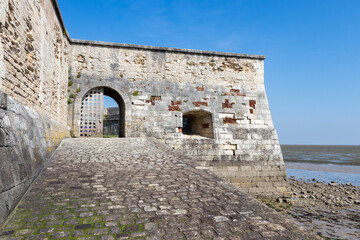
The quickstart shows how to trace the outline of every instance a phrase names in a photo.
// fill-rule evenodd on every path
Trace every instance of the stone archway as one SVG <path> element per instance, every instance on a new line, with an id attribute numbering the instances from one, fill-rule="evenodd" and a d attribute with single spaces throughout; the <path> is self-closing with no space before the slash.
<path id="1" fill-rule="evenodd" d="M 120 94 L 121 91 L 108 86 L 96 86 L 92 87 L 88 90 L 81 91 L 78 95 L 79 97 L 75 100 L 74 111 L 73 131 L 76 137 L 103 137 L 103 103 L 104 95 L 108 96 L 114 99 L 118 105 L 119 109 L 119 124 L 118 133 L 119 137 L 126 137 L 126 115 L 130 112 L 126 108 L 126 102 L 129 102 L 128 96 L 125 94 Z"/>
<path id="2" fill-rule="evenodd" d="M 97 87 L 91 89 L 82 97 L 79 120 L 80 126 L 80 137 L 103 137 L 103 115 L 104 111 L 103 104 L 104 95 L 108 96 L 114 99 L 117 102 L 119 109 L 118 137 L 125 137 L 125 104 L 123 99 L 120 94 L 115 91 L 115 90 L 108 87 Z"/>

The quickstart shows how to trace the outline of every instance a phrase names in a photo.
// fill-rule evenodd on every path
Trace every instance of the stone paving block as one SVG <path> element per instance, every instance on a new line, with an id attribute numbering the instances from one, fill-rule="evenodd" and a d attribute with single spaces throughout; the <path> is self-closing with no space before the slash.
<path id="1" fill-rule="evenodd" d="M 92 212 L 82 212 L 84 213 L 80 213 L 79 216 L 80 218 L 91 217 L 95 214 Z"/>
<path id="2" fill-rule="evenodd" d="M 98 238 L 96 237 L 81 237 L 77 239 L 81 240 L 95 240 Z"/>
<path id="3" fill-rule="evenodd" d="M 50 236 L 54 239 L 62 238 L 66 238 L 70 236 L 70 232 L 56 232 L 54 233 Z"/>
<path id="4" fill-rule="evenodd" d="M 92 229 L 88 231 L 87 230 L 87 235 L 99 235 L 108 234 L 108 232 L 109 232 L 107 228 L 95 228 L 97 229 Z"/>
<path id="5" fill-rule="evenodd" d="M 45 226 L 47 227 L 51 227 L 59 225 L 63 223 L 63 221 L 61 220 L 57 220 L 53 221 L 49 221 L 45 222 Z"/>
<path id="6" fill-rule="evenodd" d="M 121 232 L 121 231 L 120 227 L 109 227 L 109 233 L 112 234 L 117 234 Z"/>
<path id="7" fill-rule="evenodd" d="M 42 228 L 38 230 L 39 235 L 40 234 L 45 233 L 50 233 L 54 232 L 54 228 Z"/>
<path id="8" fill-rule="evenodd" d="M 69 231 L 74 229 L 74 226 L 72 225 L 68 225 L 70 226 L 60 226 L 56 227 L 56 230 L 57 232 L 62 231 Z"/>
<path id="9" fill-rule="evenodd" d="M 80 222 L 76 219 L 72 219 L 70 220 L 64 221 L 63 225 L 75 225 L 79 223 Z"/>
<path id="10" fill-rule="evenodd" d="M 84 230 L 75 230 L 72 232 L 72 236 L 75 237 L 79 237 L 84 236 L 85 233 Z"/>
<path id="11" fill-rule="evenodd" d="M 114 236 L 110 235 L 103 235 L 102 237 L 101 235 L 99 239 L 102 240 L 114 240 L 115 239 Z"/>
<path id="12" fill-rule="evenodd" d="M 125 233 L 120 233 L 116 235 L 117 237 L 117 239 L 128 239 L 129 238 L 129 234 Z"/>
<path id="13" fill-rule="evenodd" d="M 1 237 L 1 239 L 6 240 L 20 240 L 23 238 L 21 237 Z"/>

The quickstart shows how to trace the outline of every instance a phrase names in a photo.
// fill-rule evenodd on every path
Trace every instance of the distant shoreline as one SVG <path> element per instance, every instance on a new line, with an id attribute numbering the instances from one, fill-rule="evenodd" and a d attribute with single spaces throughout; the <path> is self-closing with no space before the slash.
<path id="1" fill-rule="evenodd" d="M 351 172 L 352 169 L 346 166 L 355 166 L 355 168 L 360 167 L 360 146 L 354 145 L 281 145 L 281 147 L 285 163 L 286 162 L 289 167 L 292 163 L 295 168 L 311 170 L 316 170 L 321 169 L 322 171 L 339 172 Z M 316 164 L 314 165 L 310 165 L 311 169 L 307 164 Z M 302 167 L 297 166 L 296 168 L 296 164 L 298 164 Z M 343 169 L 338 171 L 337 168 Z"/>
<path id="2" fill-rule="evenodd" d="M 285 167 L 291 169 L 298 169 L 316 171 L 330 172 L 347 173 L 356 174 L 360 174 L 360 166 L 356 165 L 336 164 L 319 164 L 315 163 L 297 162 L 289 162 L 285 161 Z"/>
<path id="3" fill-rule="evenodd" d="M 298 160 L 288 159 L 284 159 L 284 162 L 289 164 L 292 163 L 307 164 L 322 165 L 326 165 L 343 166 L 359 166 L 360 168 L 360 164 L 355 162 L 356 163 L 352 162 L 331 162 L 323 160 Z"/>

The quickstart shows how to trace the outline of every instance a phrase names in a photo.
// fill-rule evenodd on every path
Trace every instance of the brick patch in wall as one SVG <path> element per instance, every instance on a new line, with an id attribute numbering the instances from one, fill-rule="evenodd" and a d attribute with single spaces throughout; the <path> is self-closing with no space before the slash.
<path id="1" fill-rule="evenodd" d="M 228 99 L 227 100 L 226 98 L 224 103 L 222 103 L 222 108 L 232 108 L 232 104 L 230 103 Z"/>
<path id="2" fill-rule="evenodd" d="M 242 93 L 241 93 L 239 89 L 230 89 L 230 92 L 228 93 L 225 92 L 221 95 L 226 96 L 236 96 L 234 95 L 239 96 L 246 96 L 246 94 Z"/>
<path id="3" fill-rule="evenodd" d="M 169 105 L 169 111 L 181 111 L 180 107 L 178 106 L 182 104 L 182 102 L 180 101 L 171 101 L 171 105 Z"/>
<path id="4" fill-rule="evenodd" d="M 204 87 L 196 87 L 197 91 L 204 91 Z"/>
<path id="5" fill-rule="evenodd" d="M 169 111 L 181 111 L 180 107 L 177 105 L 173 106 L 168 106 Z"/>
<path id="6" fill-rule="evenodd" d="M 193 102 L 193 104 L 197 107 L 204 106 L 208 106 L 208 103 L 207 102 L 203 102 L 197 101 L 199 102 Z"/>
<path id="7" fill-rule="evenodd" d="M 256 100 L 249 100 L 249 104 L 251 108 L 252 106 L 253 110 L 254 108 L 255 110 Z"/>
<path id="8" fill-rule="evenodd" d="M 224 123 L 235 124 L 237 123 L 237 119 L 228 117 L 225 117 L 223 120 Z"/>
<path id="9" fill-rule="evenodd" d="M 239 89 L 230 89 L 230 95 L 233 96 L 235 95 L 240 96 L 246 96 L 246 94 L 242 93 L 241 94 Z"/>

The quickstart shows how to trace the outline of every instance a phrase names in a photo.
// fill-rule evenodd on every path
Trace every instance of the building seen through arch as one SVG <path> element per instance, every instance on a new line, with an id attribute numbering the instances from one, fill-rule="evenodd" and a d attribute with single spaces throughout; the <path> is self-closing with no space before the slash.
<path id="1" fill-rule="evenodd" d="M 103 126 L 103 135 L 106 136 L 112 136 L 119 135 L 119 108 L 117 107 L 110 107 L 108 108 L 104 108 Z"/>

